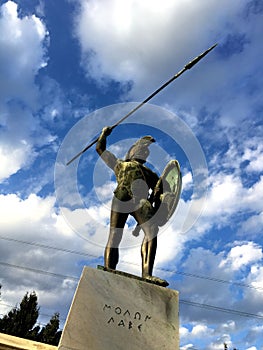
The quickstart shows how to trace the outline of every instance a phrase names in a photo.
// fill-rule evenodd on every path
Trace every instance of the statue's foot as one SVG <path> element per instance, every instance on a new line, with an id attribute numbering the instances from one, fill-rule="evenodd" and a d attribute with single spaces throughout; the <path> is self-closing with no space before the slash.
<path id="1" fill-rule="evenodd" d="M 149 276 L 144 276 L 145 279 L 150 282 L 164 287 L 166 287 L 170 284 L 167 281 L 157 277 L 148 275 Z"/>

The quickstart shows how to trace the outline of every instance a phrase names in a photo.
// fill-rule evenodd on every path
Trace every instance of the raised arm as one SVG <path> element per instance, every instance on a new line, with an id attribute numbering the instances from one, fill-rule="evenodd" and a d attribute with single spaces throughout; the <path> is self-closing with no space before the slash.
<path id="1" fill-rule="evenodd" d="M 97 152 L 105 163 L 112 169 L 114 170 L 115 164 L 116 166 L 117 159 L 114 154 L 113 154 L 106 149 L 106 143 L 107 135 L 108 137 L 111 133 L 112 129 L 111 127 L 104 127 L 100 135 L 96 144 L 96 150 Z"/>

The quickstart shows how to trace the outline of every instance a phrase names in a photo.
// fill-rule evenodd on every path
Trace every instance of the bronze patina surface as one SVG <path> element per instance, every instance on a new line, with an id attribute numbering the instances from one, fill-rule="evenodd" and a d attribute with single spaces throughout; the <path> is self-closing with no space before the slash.
<path id="1" fill-rule="evenodd" d="M 149 146 L 156 140 L 151 136 L 145 136 L 138 140 L 128 151 L 125 159 L 119 159 L 112 153 L 106 149 L 106 139 L 111 133 L 112 127 L 105 127 L 97 141 L 96 150 L 102 159 L 115 173 L 117 184 L 112 201 L 110 220 L 110 230 L 108 240 L 104 254 L 104 270 L 115 271 L 119 260 L 119 247 L 123 234 L 124 227 L 129 215 L 133 216 L 137 223 L 137 226 L 133 233 L 136 237 L 139 233 L 140 229 L 144 232 L 144 238 L 141 246 L 142 268 L 142 278 L 147 281 L 163 286 L 167 286 L 168 282 L 152 275 L 157 246 L 157 235 L 160 227 L 172 214 L 175 209 L 181 189 L 180 176 L 180 171 L 178 162 L 174 160 L 173 166 L 169 166 L 169 171 L 164 172 L 161 178 L 154 172 L 145 165 L 146 160 L 149 155 Z M 166 183 L 165 188 L 169 188 L 170 197 L 169 201 L 164 201 L 165 196 L 168 192 L 163 193 L 163 183 Z M 157 211 L 160 207 L 160 213 L 165 213 L 165 218 L 161 218 Z M 176 196 L 176 204 L 173 207 L 173 202 Z M 175 173 L 175 163 L 177 166 L 177 173 Z M 167 213 L 167 205 L 169 205 L 169 213 Z M 162 200 L 164 203 L 162 208 Z"/>

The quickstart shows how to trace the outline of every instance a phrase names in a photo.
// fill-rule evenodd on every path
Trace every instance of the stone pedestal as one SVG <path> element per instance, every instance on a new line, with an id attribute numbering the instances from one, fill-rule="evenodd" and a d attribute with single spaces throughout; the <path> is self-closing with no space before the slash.
<path id="1" fill-rule="evenodd" d="M 63 332 L 59 346 L 59 350 L 139 350 L 179 350 L 178 292 L 173 290 L 148 283 L 139 278 L 131 275 L 115 273 L 84 267 Z"/>

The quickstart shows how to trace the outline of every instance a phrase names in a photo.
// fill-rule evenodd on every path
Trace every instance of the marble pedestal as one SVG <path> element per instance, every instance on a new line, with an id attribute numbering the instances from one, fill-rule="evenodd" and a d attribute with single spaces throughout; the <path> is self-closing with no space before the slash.
<path id="1" fill-rule="evenodd" d="M 59 350 L 156 350 L 179 350 L 178 292 L 170 289 L 146 282 L 136 276 L 115 272 L 116 273 L 85 267 L 84 268 L 68 315 L 59 346 Z"/>

